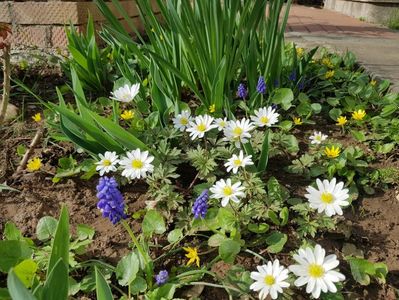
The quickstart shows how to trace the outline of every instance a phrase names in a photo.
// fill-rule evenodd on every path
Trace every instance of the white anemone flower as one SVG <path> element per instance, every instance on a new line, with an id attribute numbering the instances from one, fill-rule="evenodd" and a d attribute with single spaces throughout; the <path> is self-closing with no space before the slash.
<path id="1" fill-rule="evenodd" d="M 122 87 L 119 88 L 112 92 L 111 93 L 111 99 L 126 103 L 132 101 L 136 96 L 139 92 L 140 86 L 139 82 L 131 86 L 127 84 L 126 84 Z"/>
<path id="2" fill-rule="evenodd" d="M 122 157 L 119 163 L 123 168 L 122 175 L 130 179 L 136 179 L 145 178 L 147 175 L 147 173 L 153 173 L 154 166 L 150 163 L 154 160 L 154 157 L 150 155 L 148 151 L 141 152 L 140 148 L 126 153 L 126 157 Z"/>
<path id="3" fill-rule="evenodd" d="M 116 171 L 118 162 L 119 162 L 118 155 L 114 152 L 113 152 L 108 151 L 103 154 L 99 154 L 100 161 L 96 162 L 97 168 L 96 166 L 96 171 L 99 171 L 100 176 L 103 176 L 105 173 L 112 172 Z"/>
<path id="4" fill-rule="evenodd" d="M 283 293 L 283 288 L 287 288 L 290 284 L 285 281 L 288 277 L 289 270 L 284 267 L 285 266 L 280 266 L 279 260 L 276 259 L 272 262 L 268 261 L 266 265 L 258 266 L 257 267 L 258 272 L 251 272 L 250 276 L 255 282 L 251 284 L 250 289 L 259 292 L 259 299 L 264 300 L 270 293 L 271 299 L 277 299 L 279 293 Z"/>
<path id="5" fill-rule="evenodd" d="M 343 213 L 341 206 L 345 206 L 349 205 L 349 201 L 345 201 L 349 198 L 348 189 L 343 189 L 344 183 L 342 182 L 336 183 L 336 178 L 334 178 L 330 181 L 317 179 L 316 182 L 318 189 L 316 189 L 312 186 L 308 186 L 306 190 L 309 193 L 304 195 L 310 203 L 310 207 L 318 210 L 318 213 L 325 211 L 325 214 L 329 217 L 335 215 L 335 214 L 342 215 Z"/>
<path id="6" fill-rule="evenodd" d="M 240 149 L 241 143 L 244 144 L 248 142 L 248 140 L 251 136 L 250 131 L 251 131 L 255 128 L 253 124 L 247 119 L 243 118 L 242 120 L 238 121 L 229 121 L 226 126 L 224 130 L 225 140 L 234 142 L 236 147 Z"/>
<path id="7" fill-rule="evenodd" d="M 345 276 L 339 272 L 334 270 L 339 264 L 339 262 L 335 254 L 325 256 L 325 250 L 320 245 L 316 245 L 314 249 L 308 248 L 298 250 L 298 254 L 294 254 L 293 257 L 298 264 L 289 266 L 289 270 L 299 277 L 294 283 L 297 288 L 306 284 L 306 292 L 310 294 L 310 292 L 315 299 L 319 298 L 321 291 L 325 293 L 329 292 L 336 293 L 337 289 L 334 283 L 345 280 Z"/>
<path id="8" fill-rule="evenodd" d="M 265 126 L 270 127 L 279 121 L 278 120 L 279 114 L 275 112 L 277 111 L 275 109 L 270 106 L 271 107 L 266 107 L 258 109 L 260 110 L 255 110 L 255 116 L 251 116 L 251 118 L 255 125 L 260 126 L 258 127 L 263 127 Z"/>
<path id="9" fill-rule="evenodd" d="M 320 144 L 328 138 L 328 136 L 323 134 L 321 133 L 323 132 L 318 132 L 314 131 L 313 135 L 312 135 L 308 138 L 311 140 L 311 144 Z"/>
<path id="10" fill-rule="evenodd" d="M 224 207 L 228 204 L 231 199 L 234 202 L 238 203 L 240 202 L 239 198 L 241 198 L 245 197 L 245 193 L 243 192 L 244 188 L 244 187 L 241 186 L 241 182 L 237 182 L 233 184 L 231 183 L 231 179 L 227 179 L 227 180 L 222 179 L 218 181 L 209 189 L 213 193 L 210 198 L 221 199 L 222 199 L 221 205 Z"/>
<path id="11" fill-rule="evenodd" d="M 203 138 L 205 133 L 206 132 L 216 127 L 217 126 L 212 124 L 214 118 L 208 115 L 204 115 L 202 116 L 196 116 L 194 120 L 189 122 L 189 125 L 186 132 L 190 132 L 190 135 L 192 139 L 193 140 L 197 138 Z"/>
<path id="12" fill-rule="evenodd" d="M 187 127 L 189 123 L 192 119 L 190 112 L 191 111 L 186 110 L 184 111 L 183 111 L 174 118 L 172 120 L 175 128 L 181 131 L 184 131 Z"/>
<path id="13" fill-rule="evenodd" d="M 232 171 L 235 175 L 238 171 L 239 166 L 240 167 L 244 168 L 248 165 L 253 165 L 252 157 L 251 155 L 247 156 L 244 156 L 244 154 L 242 150 L 240 150 L 239 155 L 233 154 L 231 158 L 225 163 L 225 167 L 227 168 L 227 172 L 230 172 L 232 169 Z"/>
<path id="14" fill-rule="evenodd" d="M 215 118 L 214 125 L 216 125 L 218 130 L 221 131 L 225 130 L 224 129 L 227 125 L 227 118 L 217 118 L 216 120 Z"/>

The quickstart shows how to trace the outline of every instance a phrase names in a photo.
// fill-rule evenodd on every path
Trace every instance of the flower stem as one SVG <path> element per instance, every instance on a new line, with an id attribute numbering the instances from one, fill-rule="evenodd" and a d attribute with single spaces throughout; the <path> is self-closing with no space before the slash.
<path id="1" fill-rule="evenodd" d="M 150 262 L 147 255 L 142 248 L 129 225 L 126 221 L 127 220 L 122 220 L 121 222 L 124 228 L 125 228 L 134 244 L 140 254 L 143 258 L 145 266 L 145 270 L 147 277 L 147 283 L 151 289 L 152 285 L 152 272 Z"/>

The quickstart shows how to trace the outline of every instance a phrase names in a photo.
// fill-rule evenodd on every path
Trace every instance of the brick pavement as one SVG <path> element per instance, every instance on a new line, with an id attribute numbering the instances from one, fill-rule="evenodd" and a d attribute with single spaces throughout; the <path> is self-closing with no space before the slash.
<path id="1" fill-rule="evenodd" d="M 303 6 L 292 5 L 288 21 L 286 33 L 286 40 L 293 41 L 304 48 L 312 48 L 318 46 L 322 46 L 327 48 L 331 51 L 341 52 L 352 51 L 357 57 L 360 64 L 371 73 L 373 77 L 383 79 L 389 79 L 392 84 L 392 90 L 399 93 L 399 31 L 393 31 L 380 25 L 367 23 L 354 18 L 334 11 Z"/>

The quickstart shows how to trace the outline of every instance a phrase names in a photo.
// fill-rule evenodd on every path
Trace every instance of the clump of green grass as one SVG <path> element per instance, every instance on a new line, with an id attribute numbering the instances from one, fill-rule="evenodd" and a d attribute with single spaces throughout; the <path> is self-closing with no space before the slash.
<path id="1" fill-rule="evenodd" d="M 399 30 L 399 9 L 396 9 L 392 11 L 390 16 L 387 22 L 388 29 L 389 28 L 395 30 Z"/>

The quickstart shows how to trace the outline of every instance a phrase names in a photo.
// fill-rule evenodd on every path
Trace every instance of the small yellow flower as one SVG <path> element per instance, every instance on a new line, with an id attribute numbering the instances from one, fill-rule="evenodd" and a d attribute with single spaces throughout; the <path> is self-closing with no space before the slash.
<path id="1" fill-rule="evenodd" d="M 209 106 L 209 111 L 210 113 L 214 113 L 216 110 L 215 104 L 213 104 Z"/>
<path id="2" fill-rule="evenodd" d="M 122 114 L 121 113 L 121 118 L 124 120 L 128 120 L 133 119 L 134 115 L 134 112 L 131 110 L 124 110 Z"/>
<path id="3" fill-rule="evenodd" d="M 304 48 L 300 47 L 298 48 L 296 48 L 296 52 L 298 57 L 302 57 L 304 53 Z"/>
<path id="4" fill-rule="evenodd" d="M 331 69 L 335 67 L 334 66 L 329 58 L 323 58 L 321 62 L 323 62 L 321 63 Z"/>
<path id="5" fill-rule="evenodd" d="M 27 170 L 31 172 L 32 172 L 36 171 L 40 169 L 42 165 L 41 160 L 41 159 L 36 157 L 34 158 L 29 160 L 27 164 Z"/>
<path id="6" fill-rule="evenodd" d="M 300 117 L 293 117 L 293 121 L 295 125 L 302 125 L 303 123 Z"/>
<path id="7" fill-rule="evenodd" d="M 327 71 L 325 74 L 325 79 L 329 79 L 333 77 L 334 77 L 335 73 L 335 71 L 333 70 L 329 70 L 331 71 Z"/>
<path id="8" fill-rule="evenodd" d="M 352 118 L 355 120 L 359 121 L 363 120 L 366 115 L 366 113 L 363 109 L 359 109 L 359 110 L 353 112 L 352 114 Z"/>
<path id="9" fill-rule="evenodd" d="M 32 119 L 36 122 L 38 123 L 39 122 L 42 120 L 41 115 L 40 113 L 36 113 L 33 117 L 32 115 Z"/>
<path id="10" fill-rule="evenodd" d="M 376 86 L 377 81 L 375 80 L 371 80 L 370 83 L 370 85 L 375 86 Z"/>
<path id="11" fill-rule="evenodd" d="M 197 252 L 197 248 L 187 247 L 183 247 L 183 249 L 188 253 L 185 256 L 190 259 L 189 260 L 187 263 L 187 267 L 188 266 L 195 262 L 198 268 L 200 265 L 200 259 Z"/>
<path id="12" fill-rule="evenodd" d="M 336 121 L 337 121 L 336 125 L 341 126 L 343 126 L 348 122 L 346 117 L 345 116 L 342 116 L 338 117 Z"/>
<path id="13" fill-rule="evenodd" d="M 341 151 L 339 147 L 331 146 L 331 148 L 327 147 L 326 146 L 324 152 L 328 158 L 334 158 L 338 157 Z"/>

